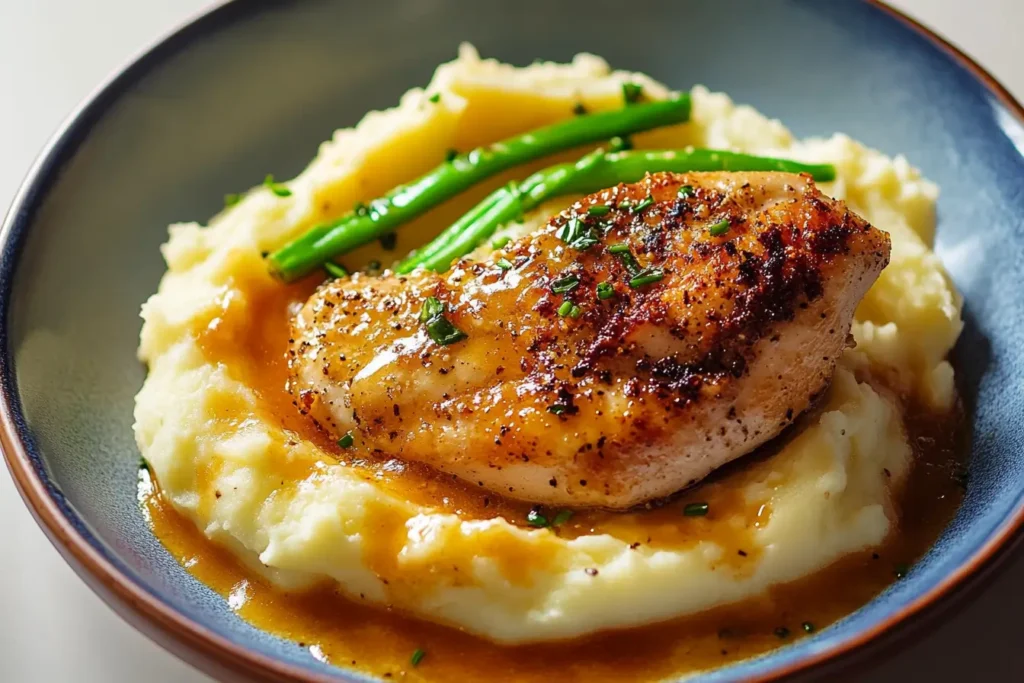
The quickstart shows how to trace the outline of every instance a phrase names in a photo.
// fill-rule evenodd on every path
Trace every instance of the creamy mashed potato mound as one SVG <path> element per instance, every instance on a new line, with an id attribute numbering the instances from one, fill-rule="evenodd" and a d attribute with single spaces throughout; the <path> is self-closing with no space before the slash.
<path id="1" fill-rule="evenodd" d="M 204 225 L 174 224 L 163 252 L 169 270 L 144 308 L 139 356 L 151 369 L 134 410 L 137 441 L 166 498 L 213 540 L 228 547 L 277 586 L 291 590 L 334 581 L 352 598 L 396 606 L 414 615 L 459 627 L 504 643 L 552 639 L 663 620 L 762 594 L 770 585 L 796 580 L 852 552 L 880 544 L 896 523 L 893 498 L 912 461 L 897 396 L 908 397 L 942 411 L 954 401 L 953 372 L 945 358 L 961 330 L 960 300 L 931 249 L 937 188 L 901 157 L 889 158 L 840 134 L 827 139 L 796 140 L 783 125 L 704 87 L 694 87 L 691 122 L 634 136 L 637 147 L 706 146 L 836 165 L 838 177 L 821 187 L 892 236 L 892 261 L 858 308 L 853 331 L 857 344 L 843 356 L 825 404 L 776 455 L 750 462 L 737 482 L 743 499 L 772 513 L 750 530 L 750 560 L 741 567 L 727 560 L 736 550 L 720 546 L 715 536 L 675 549 L 634 546 L 607 533 L 565 538 L 550 529 L 526 529 L 501 519 L 469 520 L 403 499 L 364 469 L 341 465 L 315 445 L 267 418 L 256 388 L 205 350 L 199 338 L 209 328 L 261 315 L 252 291 L 275 286 L 261 257 L 315 225 L 432 168 L 449 148 L 467 149 L 570 116 L 577 101 L 593 111 L 620 107 L 622 82 L 642 82 L 647 98 L 666 98 L 667 88 L 640 74 L 614 71 L 596 56 L 580 55 L 568 64 L 539 63 L 521 69 L 481 58 L 465 45 L 456 61 L 440 66 L 428 88 L 410 90 L 395 109 L 368 114 L 355 128 L 337 131 L 282 198 L 260 187 Z M 530 231 L 571 200 L 545 205 L 514 231 Z"/>

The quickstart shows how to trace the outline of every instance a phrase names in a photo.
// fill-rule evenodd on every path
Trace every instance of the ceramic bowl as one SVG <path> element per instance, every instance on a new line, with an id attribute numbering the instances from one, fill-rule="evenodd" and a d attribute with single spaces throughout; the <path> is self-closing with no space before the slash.
<path id="1" fill-rule="evenodd" d="M 77 571 L 121 613 L 170 648 L 218 676 L 303 681 L 360 679 L 314 660 L 307 651 L 253 628 L 235 616 L 222 599 L 187 574 L 150 533 L 136 503 L 137 451 L 131 430 L 133 398 L 145 375 L 136 358 L 140 305 L 156 287 L 164 267 L 158 250 L 172 221 L 205 219 L 220 209 L 223 193 L 258 184 L 267 171 L 286 178 L 298 172 L 335 128 L 354 124 L 365 111 L 393 105 L 407 88 L 427 82 L 435 65 L 452 58 L 460 41 L 471 40 L 485 55 L 525 64 L 537 57 L 565 61 L 579 51 L 597 51 L 618 67 L 644 71 L 678 89 L 702 82 L 787 123 L 799 137 L 842 131 L 890 154 L 904 154 L 941 186 L 937 250 L 965 298 L 966 328 L 953 358 L 974 428 L 968 492 L 959 514 L 928 555 L 901 581 L 835 626 L 763 656 L 722 668 L 705 680 L 772 679 L 842 656 L 935 603 L 1004 551 L 1024 521 L 1024 305 L 1024 110 L 979 67 L 921 27 L 874 3 L 805 0 L 633 3 L 619 22 L 621 3 L 599 0 L 464 3 L 457 0 L 360 2 L 228 3 L 176 31 L 105 84 L 68 120 L 30 172 L 3 226 L 0 260 L 0 438 L 17 485 L 43 528 Z"/>

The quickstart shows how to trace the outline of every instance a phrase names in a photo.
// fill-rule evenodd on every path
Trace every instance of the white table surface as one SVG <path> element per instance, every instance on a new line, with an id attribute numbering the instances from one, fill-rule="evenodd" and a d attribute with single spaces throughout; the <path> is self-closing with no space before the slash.
<path id="1" fill-rule="evenodd" d="M 25 510 L 5 470 L 0 482 L 0 683 L 104 682 L 197 683 L 211 680 L 167 653 L 121 621 L 68 568 Z M 0 209 L 5 209 L 38 150 L 71 109 L 125 59 L 207 4 L 208 0 L 0 0 Z M 904 646 L 856 676 L 860 680 L 900 683 L 912 680 L 951 681 L 974 680 L 997 681 L 1024 680 L 1024 633 L 1019 616 L 1024 613 L 1024 553 L 1018 553 L 1011 566 L 954 616 L 923 638 Z M 1024 25 L 1024 0 L 896 0 L 892 3 L 953 40 L 993 72 L 1020 99 L 1024 99 L 1024 48 L 1020 33 Z"/>

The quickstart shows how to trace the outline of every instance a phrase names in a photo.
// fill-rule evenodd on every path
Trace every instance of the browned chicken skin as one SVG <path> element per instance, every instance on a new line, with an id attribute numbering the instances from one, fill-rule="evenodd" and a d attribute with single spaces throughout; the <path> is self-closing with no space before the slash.
<path id="1" fill-rule="evenodd" d="M 848 338 L 854 308 L 889 260 L 889 237 L 817 190 L 810 178 L 780 173 L 659 174 L 586 197 L 550 221 L 540 232 L 511 243 L 485 262 L 462 261 L 444 276 L 420 270 L 408 276 L 361 277 L 325 282 L 294 319 L 291 387 L 301 408 L 336 437 L 352 431 L 357 446 L 421 462 L 507 496 L 553 505 L 624 508 L 678 491 L 777 435 L 826 389 Z M 468 337 L 446 347 L 431 340 L 419 318 L 426 297 L 445 302 L 447 319 Z M 593 237 L 596 244 L 571 246 L 565 240 L 580 235 Z M 593 204 L 613 207 L 602 216 L 587 212 Z M 577 318 L 566 314 L 566 300 L 579 309 Z"/>

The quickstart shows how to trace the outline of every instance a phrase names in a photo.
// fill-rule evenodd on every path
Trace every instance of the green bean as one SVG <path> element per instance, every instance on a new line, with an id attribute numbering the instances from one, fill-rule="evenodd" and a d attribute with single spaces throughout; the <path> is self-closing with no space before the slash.
<path id="1" fill-rule="evenodd" d="M 499 189 L 483 200 L 425 247 L 396 267 L 397 273 L 408 273 L 421 264 L 429 263 L 432 270 L 446 270 L 452 260 L 468 253 L 494 234 L 498 227 L 508 223 L 552 197 L 572 193 L 563 188 L 579 173 L 587 173 L 595 165 L 603 162 L 605 151 L 598 149 L 585 156 L 574 164 L 569 163 L 553 166 L 533 174 L 517 186 L 513 184 Z"/>
<path id="2" fill-rule="evenodd" d="M 690 113 L 690 98 L 686 93 L 668 100 L 631 105 L 618 110 L 582 115 L 458 155 L 419 178 L 369 203 L 366 211 L 352 212 L 332 223 L 316 227 L 267 257 L 271 271 L 284 281 L 294 280 L 317 268 L 326 261 L 376 239 L 472 186 L 509 168 L 562 151 L 613 137 L 687 121 Z"/>
<path id="3" fill-rule="evenodd" d="M 808 164 L 770 157 L 761 157 L 727 151 L 689 148 L 684 150 L 603 152 L 599 150 L 586 156 L 575 164 L 560 164 L 535 173 L 520 184 L 517 191 L 513 186 L 503 188 L 490 195 L 414 256 L 399 265 L 398 272 L 407 273 L 419 266 L 442 272 L 456 259 L 472 251 L 487 239 L 502 225 L 553 197 L 571 194 L 589 194 L 618 184 L 636 182 L 650 172 L 739 171 L 775 171 L 810 174 L 815 180 L 824 182 L 834 180 L 835 168 L 828 164 Z"/>

